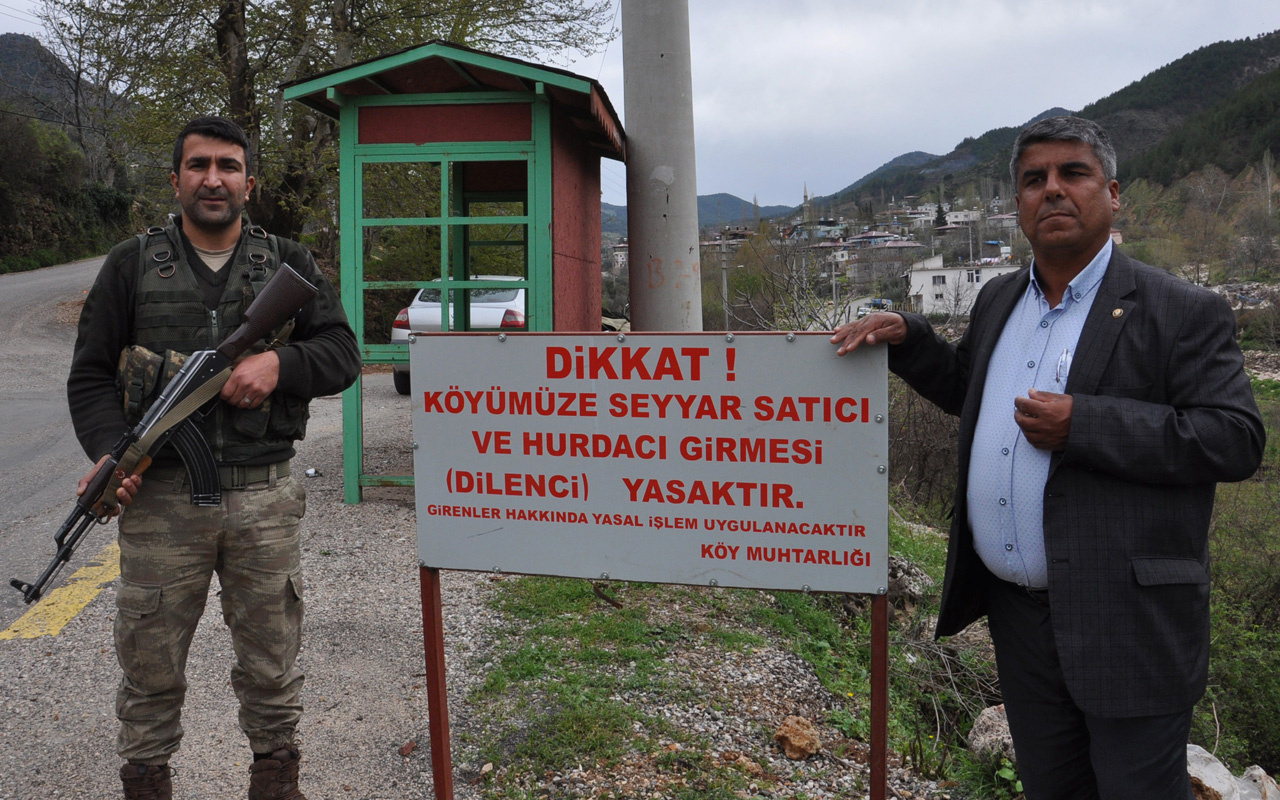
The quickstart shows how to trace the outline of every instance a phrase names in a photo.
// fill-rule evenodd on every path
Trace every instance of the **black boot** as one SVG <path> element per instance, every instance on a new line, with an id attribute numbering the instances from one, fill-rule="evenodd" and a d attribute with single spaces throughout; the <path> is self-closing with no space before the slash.
<path id="1" fill-rule="evenodd" d="M 148 765 L 128 763 L 121 768 L 120 772 L 125 800 L 172 800 L 171 769 L 166 765 Z"/>
<path id="2" fill-rule="evenodd" d="M 299 767 L 299 755 L 296 749 L 282 748 L 275 751 L 267 758 L 255 760 L 250 769 L 250 785 L 248 793 L 248 800 L 307 800 L 298 787 Z"/>

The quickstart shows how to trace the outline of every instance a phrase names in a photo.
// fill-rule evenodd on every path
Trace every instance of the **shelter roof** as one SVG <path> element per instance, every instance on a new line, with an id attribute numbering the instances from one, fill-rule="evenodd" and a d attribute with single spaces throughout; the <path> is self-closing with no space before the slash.
<path id="1" fill-rule="evenodd" d="M 570 120 L 603 155 L 625 161 L 625 135 L 617 114 L 600 84 L 595 80 L 561 69 L 485 52 L 441 40 L 432 40 L 399 51 L 282 84 L 285 99 L 298 101 L 332 118 L 339 118 L 343 99 L 367 96 L 438 94 L 496 91 L 533 92 L 540 83 L 548 95 L 565 110 Z"/>

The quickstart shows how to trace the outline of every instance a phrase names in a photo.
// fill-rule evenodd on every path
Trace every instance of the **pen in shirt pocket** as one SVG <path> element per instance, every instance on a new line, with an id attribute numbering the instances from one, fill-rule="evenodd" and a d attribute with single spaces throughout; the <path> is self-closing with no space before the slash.
<path id="1" fill-rule="evenodd" d="M 1072 355 L 1069 349 L 1064 347 L 1061 355 L 1058 360 L 1055 381 L 1056 385 L 1060 390 L 1064 387 L 1069 375 L 1072 362 Z"/>

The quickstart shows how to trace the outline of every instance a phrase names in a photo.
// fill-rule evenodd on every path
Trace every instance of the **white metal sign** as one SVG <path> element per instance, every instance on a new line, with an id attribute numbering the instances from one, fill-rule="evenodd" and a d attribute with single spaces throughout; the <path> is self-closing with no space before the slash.
<path id="1" fill-rule="evenodd" d="M 419 557 L 423 567 L 769 589 L 878 593 L 887 585 L 887 358 L 884 348 L 865 348 L 838 358 L 827 334 L 453 334 L 415 335 L 410 343 Z"/>

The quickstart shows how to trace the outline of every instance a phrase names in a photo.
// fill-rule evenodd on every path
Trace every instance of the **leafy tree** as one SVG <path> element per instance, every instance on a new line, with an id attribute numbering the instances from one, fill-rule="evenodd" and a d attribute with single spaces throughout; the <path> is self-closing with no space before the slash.
<path id="1" fill-rule="evenodd" d="M 1182 226 L 1190 251 L 1189 256 L 1196 264 L 1201 265 L 1213 274 L 1220 268 L 1228 247 L 1229 231 L 1224 212 L 1231 193 L 1231 180 L 1217 167 L 1208 167 L 1182 183 L 1182 197 L 1183 203 Z"/>
<path id="2" fill-rule="evenodd" d="M 129 160 L 129 147 L 118 123 L 131 113 L 132 86 L 128 75 L 121 73 L 120 58 L 94 49 L 93 43 L 108 40 L 117 33 L 113 28 L 103 28 L 106 18 L 98 12 L 104 0 L 79 0 L 75 3 L 65 3 L 61 0 L 46 0 L 38 14 L 44 25 L 44 49 L 37 55 L 43 62 L 41 72 L 52 85 L 53 94 L 32 93 L 27 100 L 38 108 L 43 118 L 59 122 L 85 155 L 90 178 L 109 187 L 115 184 Z M 140 43 L 120 42 L 114 46 L 117 51 L 140 48 Z"/>
<path id="3" fill-rule="evenodd" d="M 119 236 L 128 217 L 129 200 L 118 191 L 85 181 L 85 156 L 66 134 L 54 126 L 4 113 L 0 108 L 0 162 L 6 165 L 0 172 L 0 273 L 40 267 L 99 252 Z"/>
<path id="4" fill-rule="evenodd" d="M 331 201 L 336 123 L 295 104 L 285 104 L 280 84 L 438 38 L 514 56 L 530 58 L 571 50 L 590 54 L 613 36 L 608 0 L 424 0 L 266 0 L 256 3 L 232 0 L 45 0 L 44 19 L 57 32 L 67 31 L 68 44 L 60 49 L 80 52 L 100 77 L 95 80 L 121 93 L 127 88 L 132 104 L 127 110 L 115 108 L 108 127 L 151 156 L 142 165 L 153 174 L 165 174 L 172 135 L 189 117 L 221 112 L 243 125 L 257 154 L 258 183 L 248 208 L 254 221 L 274 232 L 295 237 Z M 154 197 L 169 202 L 162 183 Z"/>
<path id="5" fill-rule="evenodd" d="M 801 241 L 781 238 L 773 229 L 744 241 L 732 257 L 743 267 L 728 270 L 729 308 L 730 328 L 736 330 L 829 330 L 850 317 L 854 296 L 847 288 L 842 292 L 838 276 L 821 277 L 823 266 L 817 263 L 811 250 Z M 720 278 L 719 269 L 704 271 L 704 308 L 713 308 L 716 313 L 706 312 L 707 319 L 718 319 L 722 315 Z M 835 270 L 835 265 L 825 265 L 826 270 Z"/>

